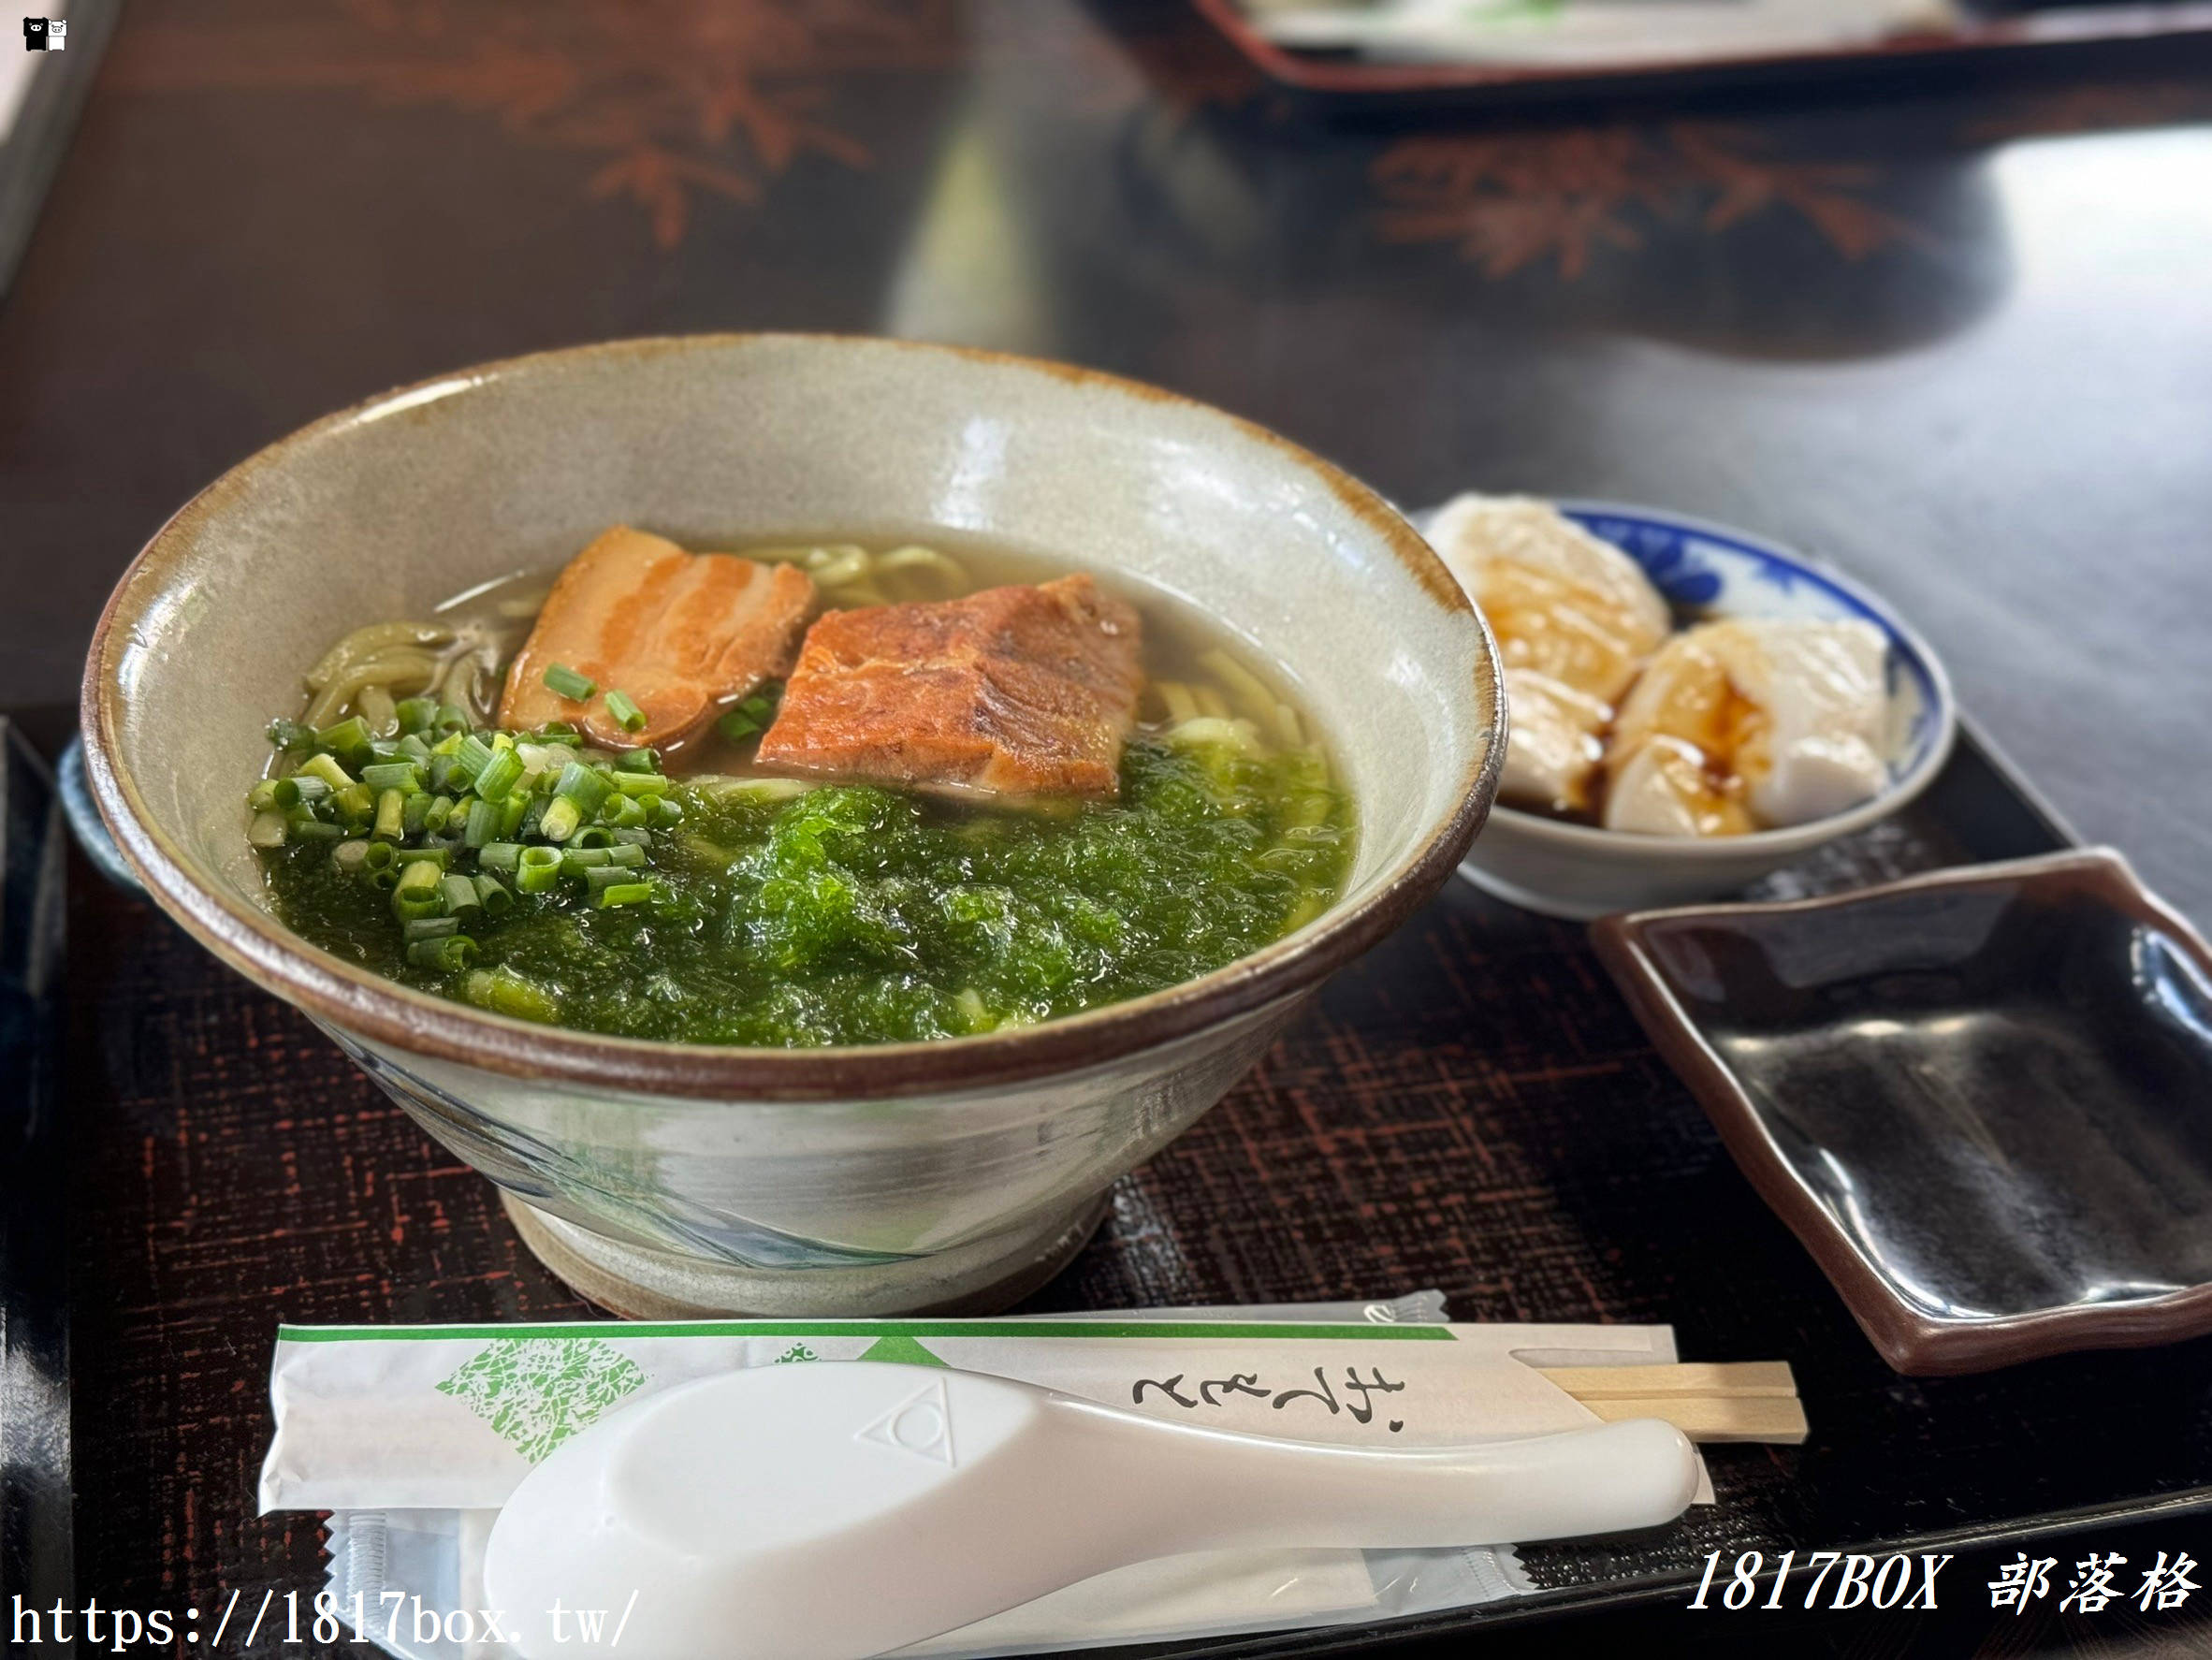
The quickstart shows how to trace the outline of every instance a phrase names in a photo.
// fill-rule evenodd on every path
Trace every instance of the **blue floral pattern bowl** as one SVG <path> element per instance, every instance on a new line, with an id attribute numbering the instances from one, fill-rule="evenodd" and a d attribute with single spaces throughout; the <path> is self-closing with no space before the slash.
<path id="1" fill-rule="evenodd" d="M 1956 706 L 1947 677 L 1931 648 L 1885 603 L 1860 586 L 1806 556 L 1745 532 L 1656 509 L 1582 500 L 1559 501 L 1562 512 L 1635 560 L 1681 618 L 1745 617 L 1870 622 L 1885 635 L 1891 711 L 1888 789 L 1857 808 L 1802 825 L 1724 838 L 1663 837 L 1610 831 L 1497 806 L 1483 835 L 1459 867 L 1463 875 L 1499 897 L 1543 913 L 1586 920 L 1613 911 L 1704 901 L 1730 895 L 1830 840 L 1859 830 L 1897 810 L 1932 781 L 1947 758 L 1956 732 Z"/>

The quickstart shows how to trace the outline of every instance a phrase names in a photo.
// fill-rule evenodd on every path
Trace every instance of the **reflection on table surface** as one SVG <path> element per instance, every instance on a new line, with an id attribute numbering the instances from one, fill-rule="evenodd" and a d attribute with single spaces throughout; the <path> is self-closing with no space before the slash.
<path id="1" fill-rule="evenodd" d="M 2212 79 L 2175 50 L 2099 80 L 1895 81 L 1736 108 L 1575 109 L 1487 124 L 1463 115 L 1333 124 L 1288 109 L 1176 0 L 1082 6 L 1056 0 L 789 0 L 513 8 L 475 0 L 364 0 L 323 6 L 150 1 L 120 31 L 0 328 L 0 415 L 19 436 L 0 462 L 27 585 L 7 624 L 0 701 L 68 696 L 92 618 L 120 565 L 181 498 L 263 441 L 371 389 L 487 357 L 604 335 L 719 328 L 879 329 L 1064 357 L 1158 381 L 1270 422 L 1417 505 L 1470 484 L 1645 501 L 1741 524 L 1820 552 L 1882 585 L 1950 658 L 1965 698 L 2089 837 L 2127 845 L 2153 882 L 2202 915 L 2212 907 L 2212 815 L 2184 808 L 2211 670 L 2187 633 L 2212 603 L 2212 565 L 2187 553 L 2212 506 L 2212 310 L 2193 300 L 2212 232 Z"/>

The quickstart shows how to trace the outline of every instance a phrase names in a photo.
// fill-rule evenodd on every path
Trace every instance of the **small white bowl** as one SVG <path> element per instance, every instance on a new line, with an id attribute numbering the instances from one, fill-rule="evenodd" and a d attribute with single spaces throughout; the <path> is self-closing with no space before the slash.
<path id="1" fill-rule="evenodd" d="M 1892 724 L 1889 786 L 1876 797 L 1848 811 L 1799 825 L 1722 838 L 1660 837 L 1599 829 L 1496 804 L 1484 831 L 1460 866 L 1460 873 L 1500 899 L 1548 915 L 1586 921 L 1608 913 L 1706 901 L 1728 896 L 1832 840 L 1857 832 L 1895 812 L 1920 793 L 1943 767 L 1956 736 L 1956 708 L 1948 677 L 1931 649 L 1883 600 L 1814 561 L 1748 533 L 1657 510 L 1589 501 L 1560 501 L 1560 511 L 1634 558 L 1676 609 L 1709 616 L 1869 621 L 1885 635 Z"/>

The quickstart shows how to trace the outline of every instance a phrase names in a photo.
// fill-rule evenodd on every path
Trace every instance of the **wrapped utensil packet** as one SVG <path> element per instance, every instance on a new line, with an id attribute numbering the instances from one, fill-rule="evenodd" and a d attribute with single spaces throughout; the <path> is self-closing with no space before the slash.
<path id="1" fill-rule="evenodd" d="M 1444 1324 L 1437 1292 L 1388 1302 L 978 1320 L 612 1322 L 528 1326 L 281 1329 L 271 1373 L 276 1432 L 261 1475 L 261 1510 L 329 1510 L 329 1602 L 361 1638 L 405 1660 L 506 1660 L 505 1645 L 474 1640 L 466 1622 L 394 1615 L 483 1609 L 483 1549 L 499 1508 L 531 1468 L 581 1430 L 663 1389 L 738 1368 L 837 1360 L 891 1361 L 998 1375 L 1175 1420 L 1304 1440 L 1383 1449 L 1510 1438 L 1586 1427 L 1598 1418 L 1535 1368 L 1669 1364 L 1677 1358 L 1669 1327 Z M 1529 1590 L 1510 1548 L 1441 1551 L 1227 1551 L 1162 1558 L 1101 1575 L 901 1653 L 946 1660 L 1377 1620 L 1486 1602 Z"/>

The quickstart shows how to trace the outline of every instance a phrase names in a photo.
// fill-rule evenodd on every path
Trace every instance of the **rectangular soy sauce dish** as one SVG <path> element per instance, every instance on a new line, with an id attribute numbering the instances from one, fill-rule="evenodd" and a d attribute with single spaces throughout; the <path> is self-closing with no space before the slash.
<path id="1" fill-rule="evenodd" d="M 2073 1349 L 2158 1345 L 2212 1332 L 2212 951 L 2190 925 L 2145 889 L 2119 853 L 2102 848 L 1944 871 L 1826 898 L 1647 911 L 1601 919 L 1593 940 L 1650 1036 L 1700 1101 L 1744 1173 L 1817 1260 L 1883 1357 L 1902 1374 L 1977 1372 Z"/>

